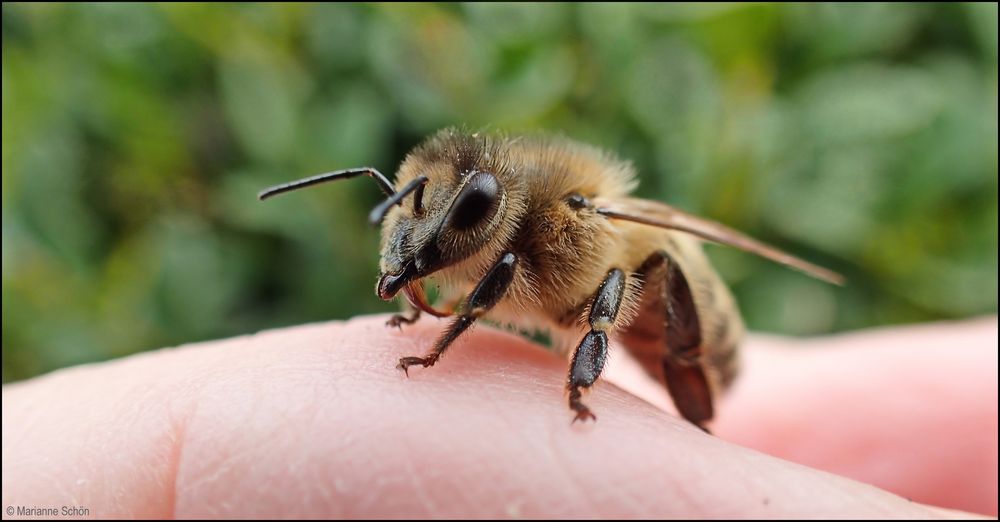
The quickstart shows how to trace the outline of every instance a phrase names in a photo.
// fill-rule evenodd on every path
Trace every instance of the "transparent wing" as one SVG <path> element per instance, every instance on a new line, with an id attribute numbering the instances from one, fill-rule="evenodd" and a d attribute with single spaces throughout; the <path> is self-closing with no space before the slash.
<path id="1" fill-rule="evenodd" d="M 598 199 L 593 200 L 597 212 L 611 219 L 624 220 L 661 228 L 685 232 L 706 240 L 740 249 L 749 252 L 803 272 L 813 277 L 838 285 L 843 285 L 845 280 L 842 275 L 791 255 L 719 223 L 687 213 L 669 205 L 654 201 L 632 198 Z"/>

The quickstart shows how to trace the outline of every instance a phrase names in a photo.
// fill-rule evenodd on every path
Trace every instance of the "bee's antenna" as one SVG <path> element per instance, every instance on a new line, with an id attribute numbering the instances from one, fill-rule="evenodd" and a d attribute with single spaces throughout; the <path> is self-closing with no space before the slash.
<path id="1" fill-rule="evenodd" d="M 414 208 L 417 213 L 422 212 L 422 198 L 424 186 L 429 179 L 425 176 L 420 176 L 409 183 L 398 192 L 391 195 L 373 209 L 369 215 L 369 223 L 374 226 L 380 223 L 392 205 L 401 204 L 403 198 L 415 191 L 415 204 Z"/>
<path id="2" fill-rule="evenodd" d="M 295 181 L 271 187 L 261 191 L 258 195 L 259 200 L 263 200 L 275 195 L 326 182 L 352 178 L 361 175 L 368 175 L 378 184 L 380 189 L 388 196 L 393 196 L 395 191 L 391 183 L 377 169 L 370 167 L 364 167 L 360 168 L 348 169 L 325 173 Z"/>

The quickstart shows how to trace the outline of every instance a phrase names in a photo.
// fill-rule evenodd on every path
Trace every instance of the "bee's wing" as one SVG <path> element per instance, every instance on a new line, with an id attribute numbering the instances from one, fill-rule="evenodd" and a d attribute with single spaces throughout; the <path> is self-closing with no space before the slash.
<path id="1" fill-rule="evenodd" d="M 611 198 L 594 200 L 597 212 L 611 219 L 625 220 L 652 226 L 689 233 L 706 240 L 734 247 L 760 256 L 801 271 L 809 275 L 837 285 L 844 284 L 844 277 L 840 274 L 808 262 L 784 252 L 719 223 L 687 213 L 671 206 L 659 202 L 634 198 Z"/>

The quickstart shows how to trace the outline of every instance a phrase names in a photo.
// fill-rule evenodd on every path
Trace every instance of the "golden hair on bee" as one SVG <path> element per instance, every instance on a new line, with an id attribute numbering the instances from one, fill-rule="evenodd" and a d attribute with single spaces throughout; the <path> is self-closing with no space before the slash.
<path id="1" fill-rule="evenodd" d="M 609 336 L 613 336 L 669 391 L 682 416 L 703 429 L 714 414 L 714 399 L 736 376 L 743 324 L 733 298 L 702 252 L 700 241 L 707 240 L 739 248 L 838 284 L 843 280 L 839 275 L 794 257 L 722 225 L 658 202 L 629 197 L 636 184 L 631 164 L 597 148 L 556 136 L 509 137 L 444 129 L 407 154 L 392 183 L 371 167 L 332 172 L 266 189 L 260 199 L 315 184 L 365 175 L 373 178 L 388 197 L 370 213 L 371 222 L 382 226 L 380 272 L 375 294 L 388 301 L 402 291 L 411 309 L 408 315 L 395 315 L 387 324 L 397 327 L 414 322 L 424 312 L 440 317 L 454 317 L 427 355 L 402 357 L 397 368 L 432 367 L 453 342 L 478 319 L 486 318 L 524 330 L 546 330 L 571 356 L 566 387 L 574 421 L 597 418 L 582 401 L 582 392 L 597 381 L 607 357 Z M 429 303 L 423 285 L 429 279 L 442 287 L 439 303 Z"/>

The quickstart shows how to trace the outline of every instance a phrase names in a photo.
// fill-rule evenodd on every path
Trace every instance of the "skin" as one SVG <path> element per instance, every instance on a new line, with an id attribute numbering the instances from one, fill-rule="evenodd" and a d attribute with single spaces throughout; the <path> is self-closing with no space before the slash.
<path id="1" fill-rule="evenodd" d="M 461 339 L 435 368 L 412 368 L 409 380 L 394 367 L 401 355 L 425 351 L 445 323 L 426 318 L 402 332 L 384 327 L 385 315 L 336 323 L 316 324 L 142 354 L 116 361 L 67 369 L 3 388 L 3 506 L 82 506 L 101 517 L 283 516 L 322 517 L 580 516 L 585 517 L 937 517 L 957 514 L 925 506 L 921 502 L 995 515 L 997 511 L 997 318 L 883 330 L 810 340 L 751 335 L 745 349 L 744 372 L 720 407 L 712 438 L 668 412 L 670 399 L 612 344 L 606 382 L 598 383 L 587 398 L 599 422 L 572 425 L 563 401 L 566 361 L 518 337 L 481 325 Z"/>

